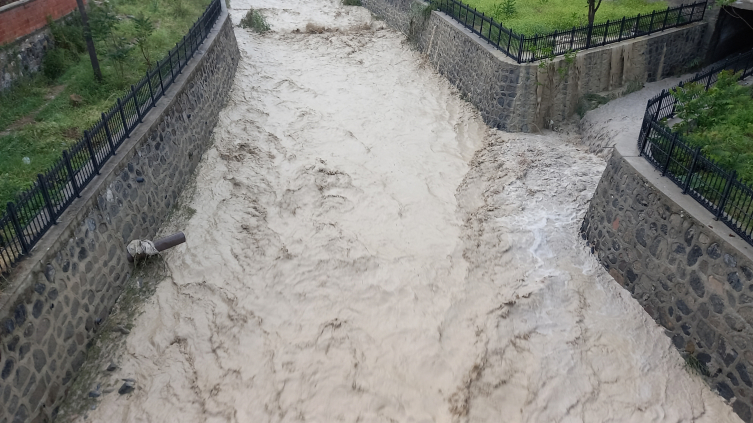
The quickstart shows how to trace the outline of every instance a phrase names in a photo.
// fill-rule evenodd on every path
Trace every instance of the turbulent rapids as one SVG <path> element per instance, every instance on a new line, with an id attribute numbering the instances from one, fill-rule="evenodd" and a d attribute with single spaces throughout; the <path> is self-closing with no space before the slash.
<path id="1" fill-rule="evenodd" d="M 134 378 L 136 390 L 129 395 L 107 394 L 85 420 L 108 422 L 715 422 L 739 421 L 720 397 L 689 371 L 664 332 L 596 262 L 578 236 L 579 225 L 605 164 L 584 146 L 576 133 L 509 134 L 486 128 L 475 110 L 405 42 L 405 36 L 388 28 L 362 7 L 342 7 L 337 0 L 232 0 L 231 16 L 236 25 L 251 6 L 263 12 L 273 31 L 262 35 L 234 28 L 242 55 L 229 101 L 215 130 L 213 147 L 203 156 L 194 187 L 183 201 L 197 211 L 183 226 L 188 242 L 164 254 L 170 276 L 161 281 L 131 330 L 112 378 Z"/>

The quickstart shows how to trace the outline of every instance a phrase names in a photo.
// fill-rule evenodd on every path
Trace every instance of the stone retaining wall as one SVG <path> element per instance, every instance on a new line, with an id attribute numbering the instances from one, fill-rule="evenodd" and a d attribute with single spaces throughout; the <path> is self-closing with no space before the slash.
<path id="1" fill-rule="evenodd" d="M 0 49 L 0 91 L 10 88 L 15 81 L 29 77 L 42 69 L 42 63 L 45 52 L 53 47 L 54 43 L 49 28 L 44 28 L 11 44 L 4 46 Z"/>
<path id="2" fill-rule="evenodd" d="M 704 379 L 724 398 L 731 401 L 733 410 L 746 422 L 753 421 L 751 407 L 753 400 L 753 261 L 716 232 L 712 226 L 725 227 L 723 223 L 710 220 L 711 224 L 703 224 L 657 188 L 630 164 L 616 149 L 608 163 L 590 205 L 582 226 L 583 237 L 588 240 L 599 260 L 609 272 L 667 332 L 676 347 L 685 355 L 691 354 L 705 364 L 710 374 Z"/>
<path id="3" fill-rule="evenodd" d="M 620 95 L 630 83 L 635 86 L 678 72 L 697 56 L 706 24 L 698 23 L 648 36 L 578 52 L 573 63 L 568 64 L 563 57 L 555 58 L 551 65 L 542 67 L 537 63 L 519 64 L 441 12 L 432 12 L 428 19 L 424 19 L 418 10 L 427 5 L 413 0 L 363 0 L 363 5 L 375 14 L 384 18 L 390 25 L 407 34 L 412 41 L 428 58 L 438 71 L 452 82 L 470 102 L 477 107 L 488 125 L 504 130 L 530 132 L 552 127 L 564 122 L 575 113 L 584 96 L 594 93 Z M 565 68 L 564 77 L 560 77 L 559 68 Z"/>
<path id="4" fill-rule="evenodd" d="M 32 254 L 15 269 L 11 286 L 5 289 L 0 300 L 0 327 L 2 343 L 0 354 L 0 422 L 48 421 L 56 416 L 57 407 L 84 360 L 87 345 L 119 295 L 132 267 L 126 260 L 125 244 L 134 237 L 151 239 L 167 216 L 210 142 L 210 137 L 231 86 L 240 56 L 228 12 L 223 12 L 212 32 L 173 86 L 104 167 L 100 176 L 95 179 L 37 246 Z"/>

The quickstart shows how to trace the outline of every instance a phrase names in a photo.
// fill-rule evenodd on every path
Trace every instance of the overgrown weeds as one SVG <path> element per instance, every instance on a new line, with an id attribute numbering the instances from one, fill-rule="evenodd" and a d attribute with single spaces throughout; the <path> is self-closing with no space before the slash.
<path id="1" fill-rule="evenodd" d="M 595 109 L 599 106 L 605 104 L 610 101 L 611 98 L 597 94 L 586 94 L 585 96 L 581 97 L 576 107 L 576 112 L 580 118 L 583 118 L 588 111 Z"/>
<path id="2" fill-rule="evenodd" d="M 361 0 L 342 0 L 342 4 L 345 6 L 362 6 L 362 4 Z"/>
<path id="3" fill-rule="evenodd" d="M 431 12 L 437 8 L 434 4 L 425 5 L 417 1 L 411 4 L 410 9 L 410 17 L 407 38 L 408 42 L 415 47 L 417 47 L 421 35 L 426 28 L 426 25 L 431 15 Z"/>
<path id="4" fill-rule="evenodd" d="M 696 356 L 691 353 L 687 353 L 684 357 L 685 362 L 685 366 L 687 370 L 703 376 L 710 376 L 710 373 L 705 363 L 699 360 Z"/>
<path id="5" fill-rule="evenodd" d="M 240 20 L 240 26 L 245 29 L 249 29 L 255 32 L 259 33 L 263 33 L 269 31 L 270 27 L 266 21 L 263 15 L 257 10 L 249 9 L 245 16 Z"/>

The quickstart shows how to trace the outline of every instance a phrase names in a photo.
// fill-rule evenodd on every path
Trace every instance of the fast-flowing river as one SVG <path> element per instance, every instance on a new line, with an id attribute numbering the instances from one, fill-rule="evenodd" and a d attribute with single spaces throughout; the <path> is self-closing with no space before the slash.
<path id="1" fill-rule="evenodd" d="M 107 394 L 87 419 L 105 422 L 637 422 L 738 422 L 723 400 L 687 369 L 665 333 L 592 257 L 578 237 L 579 224 L 606 163 L 583 147 L 576 133 L 508 134 L 486 128 L 475 110 L 398 34 L 361 7 L 344 7 L 331 0 L 232 0 L 232 19 L 237 24 L 250 7 L 261 9 L 273 31 L 263 35 L 235 28 L 242 56 L 233 88 L 214 135 L 214 146 L 204 155 L 188 205 L 197 211 L 184 225 L 188 242 L 164 254 L 170 272 L 137 318 L 113 378 L 134 378 L 137 390 L 129 395 Z"/>

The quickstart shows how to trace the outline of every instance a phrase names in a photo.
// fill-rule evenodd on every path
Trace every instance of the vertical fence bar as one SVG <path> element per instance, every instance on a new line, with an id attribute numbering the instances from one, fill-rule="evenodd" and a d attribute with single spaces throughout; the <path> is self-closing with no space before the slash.
<path id="1" fill-rule="evenodd" d="M 151 107 L 154 107 L 156 104 L 151 82 L 151 77 L 148 71 L 147 76 L 147 82 L 151 99 L 152 102 Z"/>
<path id="2" fill-rule="evenodd" d="M 585 47 L 586 49 L 590 48 L 591 44 L 592 33 L 593 29 L 593 25 L 589 25 L 588 28 L 587 32 L 586 45 Z"/>
<path id="3" fill-rule="evenodd" d="M 41 173 L 37 175 L 40 189 L 47 209 L 49 214 L 49 220 L 52 225 L 56 224 L 56 217 L 50 195 L 48 189 L 45 177 Z"/>
<path id="4" fill-rule="evenodd" d="M 659 119 L 659 116 L 663 101 L 666 96 L 666 91 L 667 90 L 663 89 L 660 95 L 661 95 L 657 107 L 654 117 L 655 121 Z"/>
<path id="5" fill-rule="evenodd" d="M 666 26 L 669 14 L 670 8 L 671 7 L 667 7 L 667 9 L 665 13 L 665 15 L 662 26 L 662 31 L 666 29 Z"/>
<path id="6" fill-rule="evenodd" d="M 124 129 L 124 133 L 126 138 L 130 137 L 130 130 L 128 126 L 129 126 L 125 117 L 125 115 L 123 109 L 122 102 L 120 98 L 118 98 L 117 101 L 119 112 Z"/>
<path id="7" fill-rule="evenodd" d="M 105 113 L 102 113 L 101 115 L 108 143 L 110 147 L 112 156 L 116 155 L 115 146 L 109 128 L 109 119 L 107 119 Z"/>
<path id="8" fill-rule="evenodd" d="M 622 39 L 623 34 L 624 30 L 625 21 L 626 17 L 625 19 L 624 15 L 621 21 L 619 33 L 618 40 L 617 40 L 619 43 Z"/>
<path id="9" fill-rule="evenodd" d="M 648 30 L 648 34 L 651 34 L 652 32 L 653 24 L 655 15 L 655 11 L 652 11 L 650 20 Z"/>
<path id="10" fill-rule="evenodd" d="M 161 70 L 162 66 L 158 64 L 157 68 L 158 72 L 159 79 L 161 91 L 161 96 L 164 96 L 165 92 L 162 75 L 161 74 Z"/>
<path id="11" fill-rule="evenodd" d="M 525 35 L 524 34 L 520 34 L 520 38 L 518 56 L 517 61 L 518 63 L 522 63 L 522 58 Z"/>
<path id="12" fill-rule="evenodd" d="M 605 45 L 607 41 L 608 31 L 609 26 L 610 24 L 610 20 L 608 20 L 607 19 L 606 24 L 604 31 L 604 35 L 602 45 Z"/>
<path id="13" fill-rule="evenodd" d="M 92 161 L 96 173 L 99 174 L 100 172 L 100 164 L 96 157 L 91 141 L 90 134 L 88 130 L 84 130 L 84 138 L 86 145 L 88 151 Z"/>
<path id="14" fill-rule="evenodd" d="M 170 49 L 169 54 L 169 58 L 171 77 L 171 83 L 174 82 L 175 77 L 172 62 L 172 52 Z M 177 44 L 176 42 L 176 46 L 177 48 Z"/>
<path id="15" fill-rule="evenodd" d="M 672 155 L 674 151 L 678 136 L 676 135 L 678 134 L 673 134 L 671 137 L 671 143 L 669 148 L 667 152 L 667 156 L 665 160 L 665 162 L 662 167 L 661 176 L 665 176 L 666 173 L 670 164 Z"/>
<path id="16" fill-rule="evenodd" d="M 14 202 L 8 202 L 6 210 L 9 216 L 15 232 L 21 246 L 22 254 L 28 254 L 30 250 L 28 243 L 27 243 L 23 233 L 23 229 L 19 222 Z"/>
<path id="17" fill-rule="evenodd" d="M 75 174 L 72 167 L 69 154 L 67 150 L 63 150 L 62 154 L 64 161 L 69 177 L 71 183 L 75 194 L 77 198 L 80 197 L 80 189 L 76 181 Z"/>
<path id="18" fill-rule="evenodd" d="M 695 170 L 695 166 L 697 162 L 698 157 L 700 153 L 700 147 L 696 147 L 688 174 L 687 178 L 684 184 L 682 194 L 686 194 L 690 186 L 693 174 Z"/>
<path id="19" fill-rule="evenodd" d="M 736 171 L 732 170 L 729 174 L 721 199 L 718 206 L 718 209 L 715 215 L 715 220 L 719 220 L 722 215 L 723 215 L 724 209 L 730 193 L 732 184 L 736 177 Z"/>
<path id="20" fill-rule="evenodd" d="M 133 97 L 139 123 L 142 123 L 142 116 L 140 108 L 138 101 L 138 97 L 134 85 L 131 85 L 131 89 L 132 97 Z"/>
<path id="21" fill-rule="evenodd" d="M 696 3 L 693 3 L 691 6 L 691 10 L 689 18 L 689 22 L 692 22 L 693 20 L 694 11 L 695 9 Z M 679 22 L 678 23 L 679 25 Z"/>
<path id="22" fill-rule="evenodd" d="M 481 20 L 480 33 L 483 38 L 483 26 L 485 15 L 482 11 Z"/>

